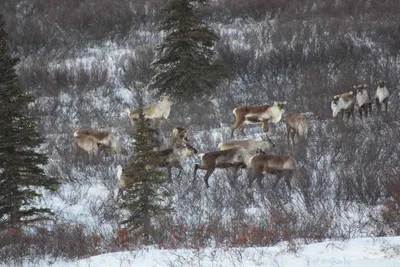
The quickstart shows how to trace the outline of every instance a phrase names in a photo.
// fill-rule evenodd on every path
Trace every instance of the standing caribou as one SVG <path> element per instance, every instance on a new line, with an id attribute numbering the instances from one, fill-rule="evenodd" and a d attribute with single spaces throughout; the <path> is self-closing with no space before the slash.
<path id="1" fill-rule="evenodd" d="M 238 140 L 222 142 L 218 144 L 218 148 L 221 150 L 227 150 L 236 147 L 240 147 L 246 149 L 254 150 L 260 147 L 263 147 L 268 149 L 276 146 L 275 145 L 274 143 L 267 134 L 262 135 L 262 140 L 255 140 L 251 139 L 243 140 Z"/>
<path id="2" fill-rule="evenodd" d="M 250 188 L 254 180 L 257 180 L 258 186 L 262 187 L 261 181 L 265 174 L 271 174 L 276 176 L 273 186 L 275 188 L 280 179 L 284 178 L 286 183 L 289 190 L 291 190 L 291 180 L 295 171 L 296 167 L 295 161 L 291 156 L 287 155 L 267 155 L 261 151 L 257 150 L 257 155 L 253 156 L 250 160 L 248 165 L 251 170 L 251 174 L 249 180 L 248 188 Z"/>
<path id="3" fill-rule="evenodd" d="M 159 151 L 154 151 L 153 154 L 155 161 L 145 166 L 152 169 L 157 168 L 167 168 L 168 178 L 169 181 L 172 181 L 172 172 L 171 174 L 172 167 L 180 169 L 178 176 L 181 174 L 182 170 L 181 162 L 185 159 L 190 156 L 198 153 L 197 149 L 187 143 L 183 142 L 181 143 L 177 143 L 171 148 L 166 149 Z"/>
<path id="4" fill-rule="evenodd" d="M 172 129 L 171 138 L 171 147 L 172 147 L 178 142 L 189 142 L 188 134 L 188 130 L 185 128 L 181 126 L 177 126 Z"/>
<path id="5" fill-rule="evenodd" d="M 233 113 L 235 117 L 235 121 L 231 128 L 232 128 L 231 133 L 231 139 L 233 136 L 234 130 L 240 127 L 240 131 L 243 136 L 244 134 L 244 129 L 243 124 L 255 124 L 262 123 L 264 132 L 267 132 L 269 127 L 268 124 L 272 122 L 277 124 L 281 119 L 284 112 L 284 107 L 287 103 L 287 101 L 280 102 L 276 102 L 271 106 L 266 104 L 259 106 L 241 106 L 234 109 Z"/>
<path id="6" fill-rule="evenodd" d="M 122 150 L 120 145 L 117 140 L 110 131 L 106 131 L 86 129 L 79 129 L 73 133 L 76 140 L 77 145 L 90 154 L 90 158 L 93 155 L 97 155 L 99 146 L 102 146 L 106 148 L 109 148 L 117 154 L 121 154 Z"/>
<path id="7" fill-rule="evenodd" d="M 165 118 L 163 119 L 168 119 L 170 112 L 172 104 L 173 104 L 169 96 L 164 96 L 161 102 L 159 103 L 153 104 L 149 106 L 143 107 L 142 111 L 145 117 L 146 118 L 155 120 Z M 127 109 L 128 114 L 133 128 L 134 128 L 136 122 L 139 117 L 139 110 L 137 109 L 133 110 Z"/>
<path id="8" fill-rule="evenodd" d="M 298 138 L 302 138 L 306 139 L 308 134 L 308 129 L 307 122 L 303 116 L 298 113 L 290 113 L 287 115 L 286 122 L 286 128 L 287 142 L 289 146 L 290 144 L 290 138 L 292 139 L 292 143 L 294 146 L 295 142 L 295 135 L 297 134 Z"/>
<path id="9" fill-rule="evenodd" d="M 356 101 L 360 118 L 362 119 L 363 114 L 363 110 L 364 112 L 365 117 L 372 114 L 372 100 L 369 93 L 367 89 L 367 84 L 362 84 L 364 85 L 353 85 L 353 90 L 355 90 L 356 94 Z"/>
<path id="10" fill-rule="evenodd" d="M 342 113 L 342 121 L 344 117 L 344 113 L 347 113 L 347 119 L 349 119 L 352 115 L 354 120 L 354 108 L 355 98 L 354 93 L 353 91 L 349 91 L 349 92 L 338 95 L 333 96 L 331 102 L 331 107 L 333 114 L 334 119 L 339 113 Z"/>
<path id="11" fill-rule="evenodd" d="M 385 106 L 385 112 L 387 112 L 388 108 L 388 103 L 389 93 L 385 85 L 386 82 L 381 80 L 380 79 L 377 83 L 378 86 L 376 92 L 375 97 L 377 108 L 379 115 L 381 112 L 381 107 L 383 103 Z"/>
<path id="12" fill-rule="evenodd" d="M 236 172 L 240 168 L 246 168 L 248 162 L 251 157 L 255 155 L 257 149 L 262 149 L 260 150 L 268 149 L 274 145 L 267 140 L 262 140 L 264 141 L 260 141 L 258 148 L 248 149 L 241 147 L 234 147 L 226 150 L 214 151 L 199 155 L 201 156 L 202 164 L 195 164 L 193 177 L 195 180 L 198 169 L 206 170 L 206 173 L 204 177 L 204 181 L 207 188 L 209 188 L 208 180 L 211 175 L 215 170 L 217 168 L 234 168 Z"/>

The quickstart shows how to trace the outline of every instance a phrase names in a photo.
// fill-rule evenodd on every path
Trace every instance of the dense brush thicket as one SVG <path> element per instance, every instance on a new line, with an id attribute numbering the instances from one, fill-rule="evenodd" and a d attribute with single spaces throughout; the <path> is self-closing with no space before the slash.
<path id="1" fill-rule="evenodd" d="M 167 248 L 183 247 L 271 245 L 283 240 L 288 241 L 301 238 L 307 242 L 327 238 L 347 238 L 366 235 L 393 235 L 399 233 L 398 216 L 400 209 L 399 121 L 400 25 L 400 2 L 375 0 L 324 1 L 288 0 L 216 0 L 204 13 L 206 20 L 221 38 L 216 47 L 218 59 L 229 73 L 229 78 L 218 84 L 216 100 L 182 106 L 172 106 L 170 118 L 161 125 L 166 138 L 174 125 L 190 127 L 192 142 L 200 152 L 212 151 L 220 141 L 229 139 L 229 127 L 233 122 L 232 109 L 240 105 L 259 104 L 287 100 L 287 111 L 302 112 L 309 122 L 309 139 L 293 147 L 286 146 L 283 120 L 270 132 L 277 145 L 270 153 L 292 155 L 298 163 L 297 183 L 290 195 L 283 182 L 275 190 L 271 190 L 272 178 L 264 179 L 264 190 L 253 183 L 253 198 L 246 193 L 247 179 L 245 172 L 235 181 L 230 171 L 216 171 L 210 178 L 210 189 L 206 190 L 202 179 L 192 180 L 193 165 L 200 160 L 194 156 L 184 162 L 184 174 L 166 185 L 172 198 L 173 212 L 158 220 L 154 243 Z M 45 0 L 10 0 L 0 5 L 6 20 L 6 30 L 9 34 L 11 49 L 21 60 L 19 71 L 21 87 L 39 96 L 30 113 L 40 121 L 40 132 L 48 139 L 42 150 L 48 154 L 50 162 L 46 170 L 50 175 L 60 177 L 63 184 L 57 196 L 49 196 L 48 201 L 57 203 L 54 207 L 59 219 L 50 230 L 40 229 L 23 237 L 10 233 L 0 240 L 41 238 L 50 244 L 56 243 L 55 235 L 68 242 L 86 244 L 86 249 L 66 250 L 64 254 L 53 251 L 59 246 L 37 246 L 36 250 L 58 257 L 71 258 L 131 247 L 136 243 L 118 223 L 121 216 L 115 196 L 117 188 L 114 166 L 126 163 L 128 156 L 103 156 L 89 162 L 87 155 L 75 147 L 72 134 L 77 127 L 111 130 L 127 150 L 131 152 L 130 138 L 132 131 L 125 109 L 136 105 L 135 94 L 128 88 L 143 88 L 154 75 L 150 65 L 154 58 L 154 47 L 160 40 L 155 29 L 162 0 L 90 0 L 86 1 L 74 0 L 57 1 Z M 390 94 L 388 114 L 378 115 L 374 105 L 372 118 L 340 121 L 332 119 L 330 96 L 349 91 L 353 84 L 367 84 L 369 92 L 374 95 L 378 78 L 386 80 Z M 248 128 L 247 135 L 254 137 L 261 131 L 260 127 Z M 4 248 L 1 259 L 5 260 L 15 255 Z M 73 210 L 77 204 L 82 205 L 83 217 Z M 145 103 L 159 101 L 148 94 Z M 69 230 L 78 231 L 79 235 L 71 235 Z"/>

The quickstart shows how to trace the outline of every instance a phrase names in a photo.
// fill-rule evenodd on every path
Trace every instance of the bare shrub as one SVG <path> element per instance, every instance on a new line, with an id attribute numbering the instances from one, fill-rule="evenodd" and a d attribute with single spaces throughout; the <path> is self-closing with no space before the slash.
<path id="1" fill-rule="evenodd" d="M 141 84 L 142 86 L 147 85 L 154 74 L 154 70 L 151 66 L 151 62 L 154 60 L 155 52 L 151 46 L 144 46 L 139 48 L 137 52 L 134 57 L 131 57 L 125 60 L 125 62 L 121 62 L 122 68 L 124 74 L 122 78 L 123 83 L 125 87 L 129 88 L 137 84 Z"/>

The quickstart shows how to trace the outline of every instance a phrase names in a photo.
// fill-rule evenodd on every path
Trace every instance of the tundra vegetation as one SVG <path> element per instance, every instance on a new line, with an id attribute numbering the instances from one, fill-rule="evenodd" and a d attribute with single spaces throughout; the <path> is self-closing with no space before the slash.
<path id="1" fill-rule="evenodd" d="M 192 104 L 172 104 L 168 118 L 156 122 L 155 133 L 167 141 L 173 128 L 180 125 L 190 130 L 190 144 L 201 153 L 216 151 L 218 142 L 231 141 L 231 127 L 235 119 L 231 111 L 240 106 L 273 105 L 274 101 L 288 101 L 279 122 L 270 124 L 269 135 L 275 146 L 266 151 L 268 155 L 288 155 L 296 161 L 296 170 L 291 179 L 291 192 L 285 182 L 279 182 L 273 190 L 276 174 L 264 174 L 259 188 L 255 183 L 248 189 L 249 180 L 246 171 L 239 170 L 237 180 L 231 169 L 214 170 L 207 190 L 202 179 L 193 179 L 193 167 L 201 161 L 196 155 L 182 161 L 182 174 L 172 168 L 172 183 L 161 183 L 168 195 L 161 200 L 174 209 L 151 219 L 148 239 L 136 239 L 142 229 L 132 233 L 119 223 L 127 218 L 120 208 L 121 200 L 116 198 L 118 183 L 115 173 L 118 165 L 125 167 L 133 151 L 131 122 L 125 110 L 138 108 L 136 90 L 148 86 L 157 73 L 153 62 L 160 57 L 153 48 L 163 40 L 157 29 L 164 0 L 118 0 L 58 1 L 56 6 L 47 0 L 8 0 L 0 3 L 0 11 L 4 16 L 9 51 L 21 59 L 17 67 L 20 89 L 35 96 L 35 101 L 28 106 L 27 113 L 37 121 L 37 132 L 46 139 L 37 151 L 45 153 L 50 160 L 43 167 L 47 176 L 59 178 L 61 185 L 57 195 L 46 194 L 45 203 L 63 203 L 62 207 L 53 207 L 57 219 L 47 224 L 37 222 L 30 231 L 18 232 L 2 227 L 0 242 L 0 261 L 5 264 L 29 254 L 32 260 L 48 255 L 70 259 L 125 249 L 134 249 L 147 242 L 166 248 L 201 248 L 207 246 L 269 246 L 281 241 L 301 240 L 308 242 L 330 238 L 341 239 L 367 235 L 372 236 L 399 235 L 400 194 L 399 137 L 399 104 L 400 1 L 248 0 L 212 1 L 198 13 L 219 38 L 212 46 L 215 50 L 213 61 L 224 70 L 218 78 L 211 76 L 213 98 L 196 97 L 188 92 L 196 87 L 182 81 L 181 85 Z M 75 147 L 73 132 L 80 128 L 107 129 L 117 138 L 126 155 L 102 154 L 89 160 L 86 152 Z M 372 115 L 362 117 L 356 112 L 353 120 L 338 120 L 332 116 L 332 97 L 353 91 L 352 85 L 365 85 L 372 101 Z M 300 114 L 307 121 L 308 131 L 307 138 L 288 145 L 285 126 L 287 115 L 292 112 Z M 144 91 L 144 107 L 159 103 L 163 91 Z M 259 140 L 258 135 L 263 132 L 259 124 L 247 125 L 245 139 Z M 387 102 L 384 91 L 377 93 L 380 79 L 388 91 Z M 357 95 L 354 89 L 353 105 L 357 105 Z M 150 171 L 161 171 L 166 178 L 167 172 L 162 168 Z M 181 72 L 189 73 L 189 69 L 181 68 Z M 246 196 L 250 189 L 253 197 Z"/>

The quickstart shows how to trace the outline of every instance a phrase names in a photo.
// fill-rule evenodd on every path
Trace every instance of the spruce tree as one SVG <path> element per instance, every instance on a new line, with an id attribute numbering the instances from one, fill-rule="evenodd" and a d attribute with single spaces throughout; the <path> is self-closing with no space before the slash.
<path id="1" fill-rule="evenodd" d="M 184 102 L 189 103 L 196 99 L 197 101 L 212 95 L 216 84 L 216 78 L 219 72 L 219 67 L 214 63 L 215 53 L 213 49 L 218 38 L 216 34 L 202 19 L 200 12 L 200 7 L 204 7 L 208 1 L 206 0 L 169 0 L 162 11 L 163 17 L 157 29 L 165 34 L 165 36 L 162 43 L 156 47 L 157 53 L 157 57 L 153 64 L 156 73 L 151 82 L 149 88 L 156 90 L 158 96 L 165 94 L 169 95 L 177 102 Z"/>
<path id="2" fill-rule="evenodd" d="M 37 201 L 43 195 L 38 191 L 44 189 L 55 190 L 57 186 L 57 180 L 47 177 L 41 167 L 47 163 L 47 157 L 44 155 L 35 151 L 43 142 L 43 140 L 36 131 L 36 124 L 33 118 L 29 117 L 26 112 L 29 104 L 34 100 L 33 96 L 22 91 L 18 84 L 18 79 L 15 68 L 18 62 L 18 58 L 13 58 L 8 50 L 6 41 L 7 35 L 4 29 L 4 23 L 2 15 L 0 13 L 0 223 L 7 228 L 18 228 L 38 221 L 50 219 L 52 214 L 50 209 L 45 207 L 38 207 Z"/>
<path id="3" fill-rule="evenodd" d="M 139 118 L 137 122 L 136 129 L 133 135 L 133 153 L 129 160 L 128 164 L 124 169 L 124 174 L 126 178 L 126 186 L 125 191 L 122 197 L 121 208 L 127 211 L 127 216 L 121 223 L 127 227 L 130 234 L 140 238 L 145 245 L 150 244 L 153 231 L 153 223 L 151 219 L 170 211 L 170 207 L 165 203 L 165 198 L 168 194 L 162 193 L 163 172 L 153 169 L 146 168 L 146 165 L 153 163 L 157 160 L 152 150 L 153 146 L 149 129 L 142 111 L 142 102 L 140 99 L 139 104 Z"/>

